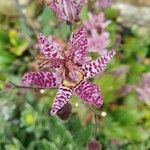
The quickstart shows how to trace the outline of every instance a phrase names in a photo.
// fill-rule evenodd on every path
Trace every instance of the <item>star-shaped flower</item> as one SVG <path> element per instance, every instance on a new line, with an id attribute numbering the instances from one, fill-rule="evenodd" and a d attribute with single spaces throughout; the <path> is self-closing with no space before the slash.
<path id="1" fill-rule="evenodd" d="M 67 21 L 72 22 L 77 21 L 79 19 L 79 15 L 82 8 L 85 2 L 85 0 L 50 0 L 48 3 L 49 8 L 53 10 L 56 14 L 59 17 Z"/>
<path id="2" fill-rule="evenodd" d="M 41 50 L 44 56 L 44 57 L 38 65 L 39 69 L 42 69 L 42 71 L 36 72 L 32 72 L 26 73 L 23 77 L 22 81 L 23 85 L 28 86 L 33 85 L 42 88 L 58 88 L 58 91 L 54 100 L 51 111 L 51 115 L 56 115 L 59 110 L 68 102 L 72 94 L 75 93 L 84 101 L 97 106 L 97 107 L 101 107 L 103 100 L 100 89 L 97 85 L 92 83 L 88 81 L 88 78 L 92 78 L 102 73 L 105 69 L 108 63 L 112 58 L 115 54 L 114 50 L 109 51 L 107 54 L 95 60 L 82 63 L 87 54 L 87 32 L 85 26 L 81 26 L 75 31 L 77 32 L 72 33 L 71 37 L 68 44 L 65 48 L 61 47 L 58 43 L 50 41 L 43 35 L 41 34 L 38 35 L 38 40 L 40 44 Z"/>

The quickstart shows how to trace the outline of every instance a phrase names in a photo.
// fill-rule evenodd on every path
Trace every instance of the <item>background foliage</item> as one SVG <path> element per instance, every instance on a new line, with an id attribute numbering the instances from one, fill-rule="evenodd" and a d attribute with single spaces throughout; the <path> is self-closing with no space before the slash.
<path id="1" fill-rule="evenodd" d="M 56 90 L 45 90 L 12 88 L 7 82 L 10 81 L 19 84 L 22 76 L 26 71 L 32 68 L 32 62 L 37 52 L 37 49 L 35 33 L 40 31 L 46 35 L 53 35 L 58 36 L 67 41 L 68 36 L 70 33 L 69 26 L 64 23 L 58 24 L 55 15 L 46 7 L 39 5 L 40 11 L 33 17 L 27 20 L 16 17 L 9 17 L 4 15 L 0 16 L 0 86 L 1 90 L 0 97 L 0 150 L 73 150 L 81 150 L 85 149 L 87 142 L 93 138 L 93 131 L 94 127 L 93 112 L 84 104 L 80 101 L 78 97 L 73 96 L 71 102 L 73 109 L 72 115 L 68 121 L 64 122 L 57 118 L 49 116 L 49 110 L 56 92 Z M 150 32 L 145 28 L 134 25 L 130 27 L 125 27 L 124 25 L 117 22 L 117 18 L 119 15 L 119 11 L 108 7 L 105 11 L 107 19 L 111 20 L 111 24 L 106 28 L 110 33 L 110 42 L 109 49 L 115 46 L 115 41 L 118 36 L 121 36 L 121 44 L 116 48 L 120 50 L 115 58 L 111 62 L 107 70 L 102 77 L 95 79 L 94 82 L 101 86 L 102 92 L 104 99 L 104 104 L 99 113 L 101 114 L 98 119 L 98 133 L 96 138 L 102 145 L 102 149 L 107 150 L 146 150 L 150 149 L 150 109 L 144 100 L 139 100 L 135 89 L 140 83 L 142 74 L 150 71 Z M 81 17 L 83 20 L 87 19 L 87 9 L 86 5 L 82 12 Z"/>

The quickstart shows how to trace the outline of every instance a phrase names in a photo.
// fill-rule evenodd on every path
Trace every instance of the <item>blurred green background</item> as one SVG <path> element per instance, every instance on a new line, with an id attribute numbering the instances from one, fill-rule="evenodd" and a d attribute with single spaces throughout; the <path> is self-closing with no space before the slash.
<path id="1" fill-rule="evenodd" d="M 59 36 L 66 41 L 70 33 L 69 26 L 62 22 L 58 24 L 58 20 L 54 13 L 47 8 L 42 0 L 22 1 L 18 8 L 17 3 L 10 0 L 6 1 L 1 0 L 0 5 L 0 90 L 0 150 L 84 150 L 89 140 L 93 138 L 94 123 L 93 112 L 74 95 L 70 101 L 73 107 L 72 115 L 65 123 L 58 118 L 49 115 L 49 110 L 56 92 L 54 89 L 43 90 L 33 89 L 26 89 L 14 88 L 9 85 L 8 81 L 19 84 L 23 74 L 32 69 L 32 62 L 38 51 L 36 33 L 43 32 L 46 36 L 51 35 Z M 107 19 L 111 20 L 111 24 L 107 28 L 110 34 L 110 43 L 109 48 L 116 47 L 116 38 L 121 37 L 121 42 L 117 46 L 118 52 L 109 65 L 103 76 L 95 79 L 92 81 L 101 86 L 104 103 L 103 107 L 99 110 L 98 125 L 98 131 L 96 138 L 101 144 L 103 150 L 150 150 L 150 99 L 141 98 L 136 91 L 137 87 L 142 88 L 140 84 L 145 84 L 142 77 L 150 71 L 150 25 L 138 25 L 136 22 L 131 24 L 126 22 L 119 22 L 121 15 L 121 11 L 115 8 L 114 5 L 104 10 Z M 81 16 L 82 20 L 87 20 L 87 5 L 82 10 Z M 139 5 L 142 7 L 148 1 L 144 1 L 139 4 L 132 2 L 133 7 Z M 144 93 L 149 95 L 150 98 L 150 93 Z M 129 1 L 124 1 L 130 4 Z"/>

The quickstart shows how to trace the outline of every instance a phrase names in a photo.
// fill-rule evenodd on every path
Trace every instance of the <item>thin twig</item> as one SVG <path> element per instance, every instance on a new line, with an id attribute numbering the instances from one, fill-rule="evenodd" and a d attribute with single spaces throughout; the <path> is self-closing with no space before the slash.
<path id="1" fill-rule="evenodd" d="M 97 116 L 98 118 L 97 114 L 94 113 L 94 126 L 93 135 L 95 139 L 96 139 L 98 128 L 98 123 Z"/>
<path id="2" fill-rule="evenodd" d="M 14 83 L 10 81 L 9 82 L 10 84 L 16 88 L 20 88 L 29 89 L 48 89 L 44 87 L 39 87 L 27 86 L 17 85 Z"/>
<path id="3" fill-rule="evenodd" d="M 82 101 L 84 104 L 85 105 L 89 108 L 88 109 L 92 111 L 94 115 L 94 125 L 93 134 L 94 138 L 96 138 L 98 129 L 98 120 L 97 120 L 99 115 L 100 117 L 101 115 L 101 113 L 95 110 L 91 107 L 90 106 L 85 104 L 86 103 Z"/>

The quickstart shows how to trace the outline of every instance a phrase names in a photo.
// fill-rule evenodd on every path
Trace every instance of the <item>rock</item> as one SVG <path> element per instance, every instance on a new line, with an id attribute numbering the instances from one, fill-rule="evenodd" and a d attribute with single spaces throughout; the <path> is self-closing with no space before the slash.
<path id="1" fill-rule="evenodd" d="M 119 22 L 125 25 L 129 26 L 136 25 L 134 24 L 145 27 L 149 27 L 150 25 L 150 6 L 145 6 L 135 5 L 127 3 L 122 3 L 116 2 L 118 3 L 113 3 L 112 6 L 114 8 L 116 8 L 120 10 L 120 16 L 118 18 L 118 22 Z"/>
<path id="2" fill-rule="evenodd" d="M 148 0 L 112 0 L 113 2 L 124 3 L 135 5 L 146 6 L 150 6 L 150 1 Z"/>

